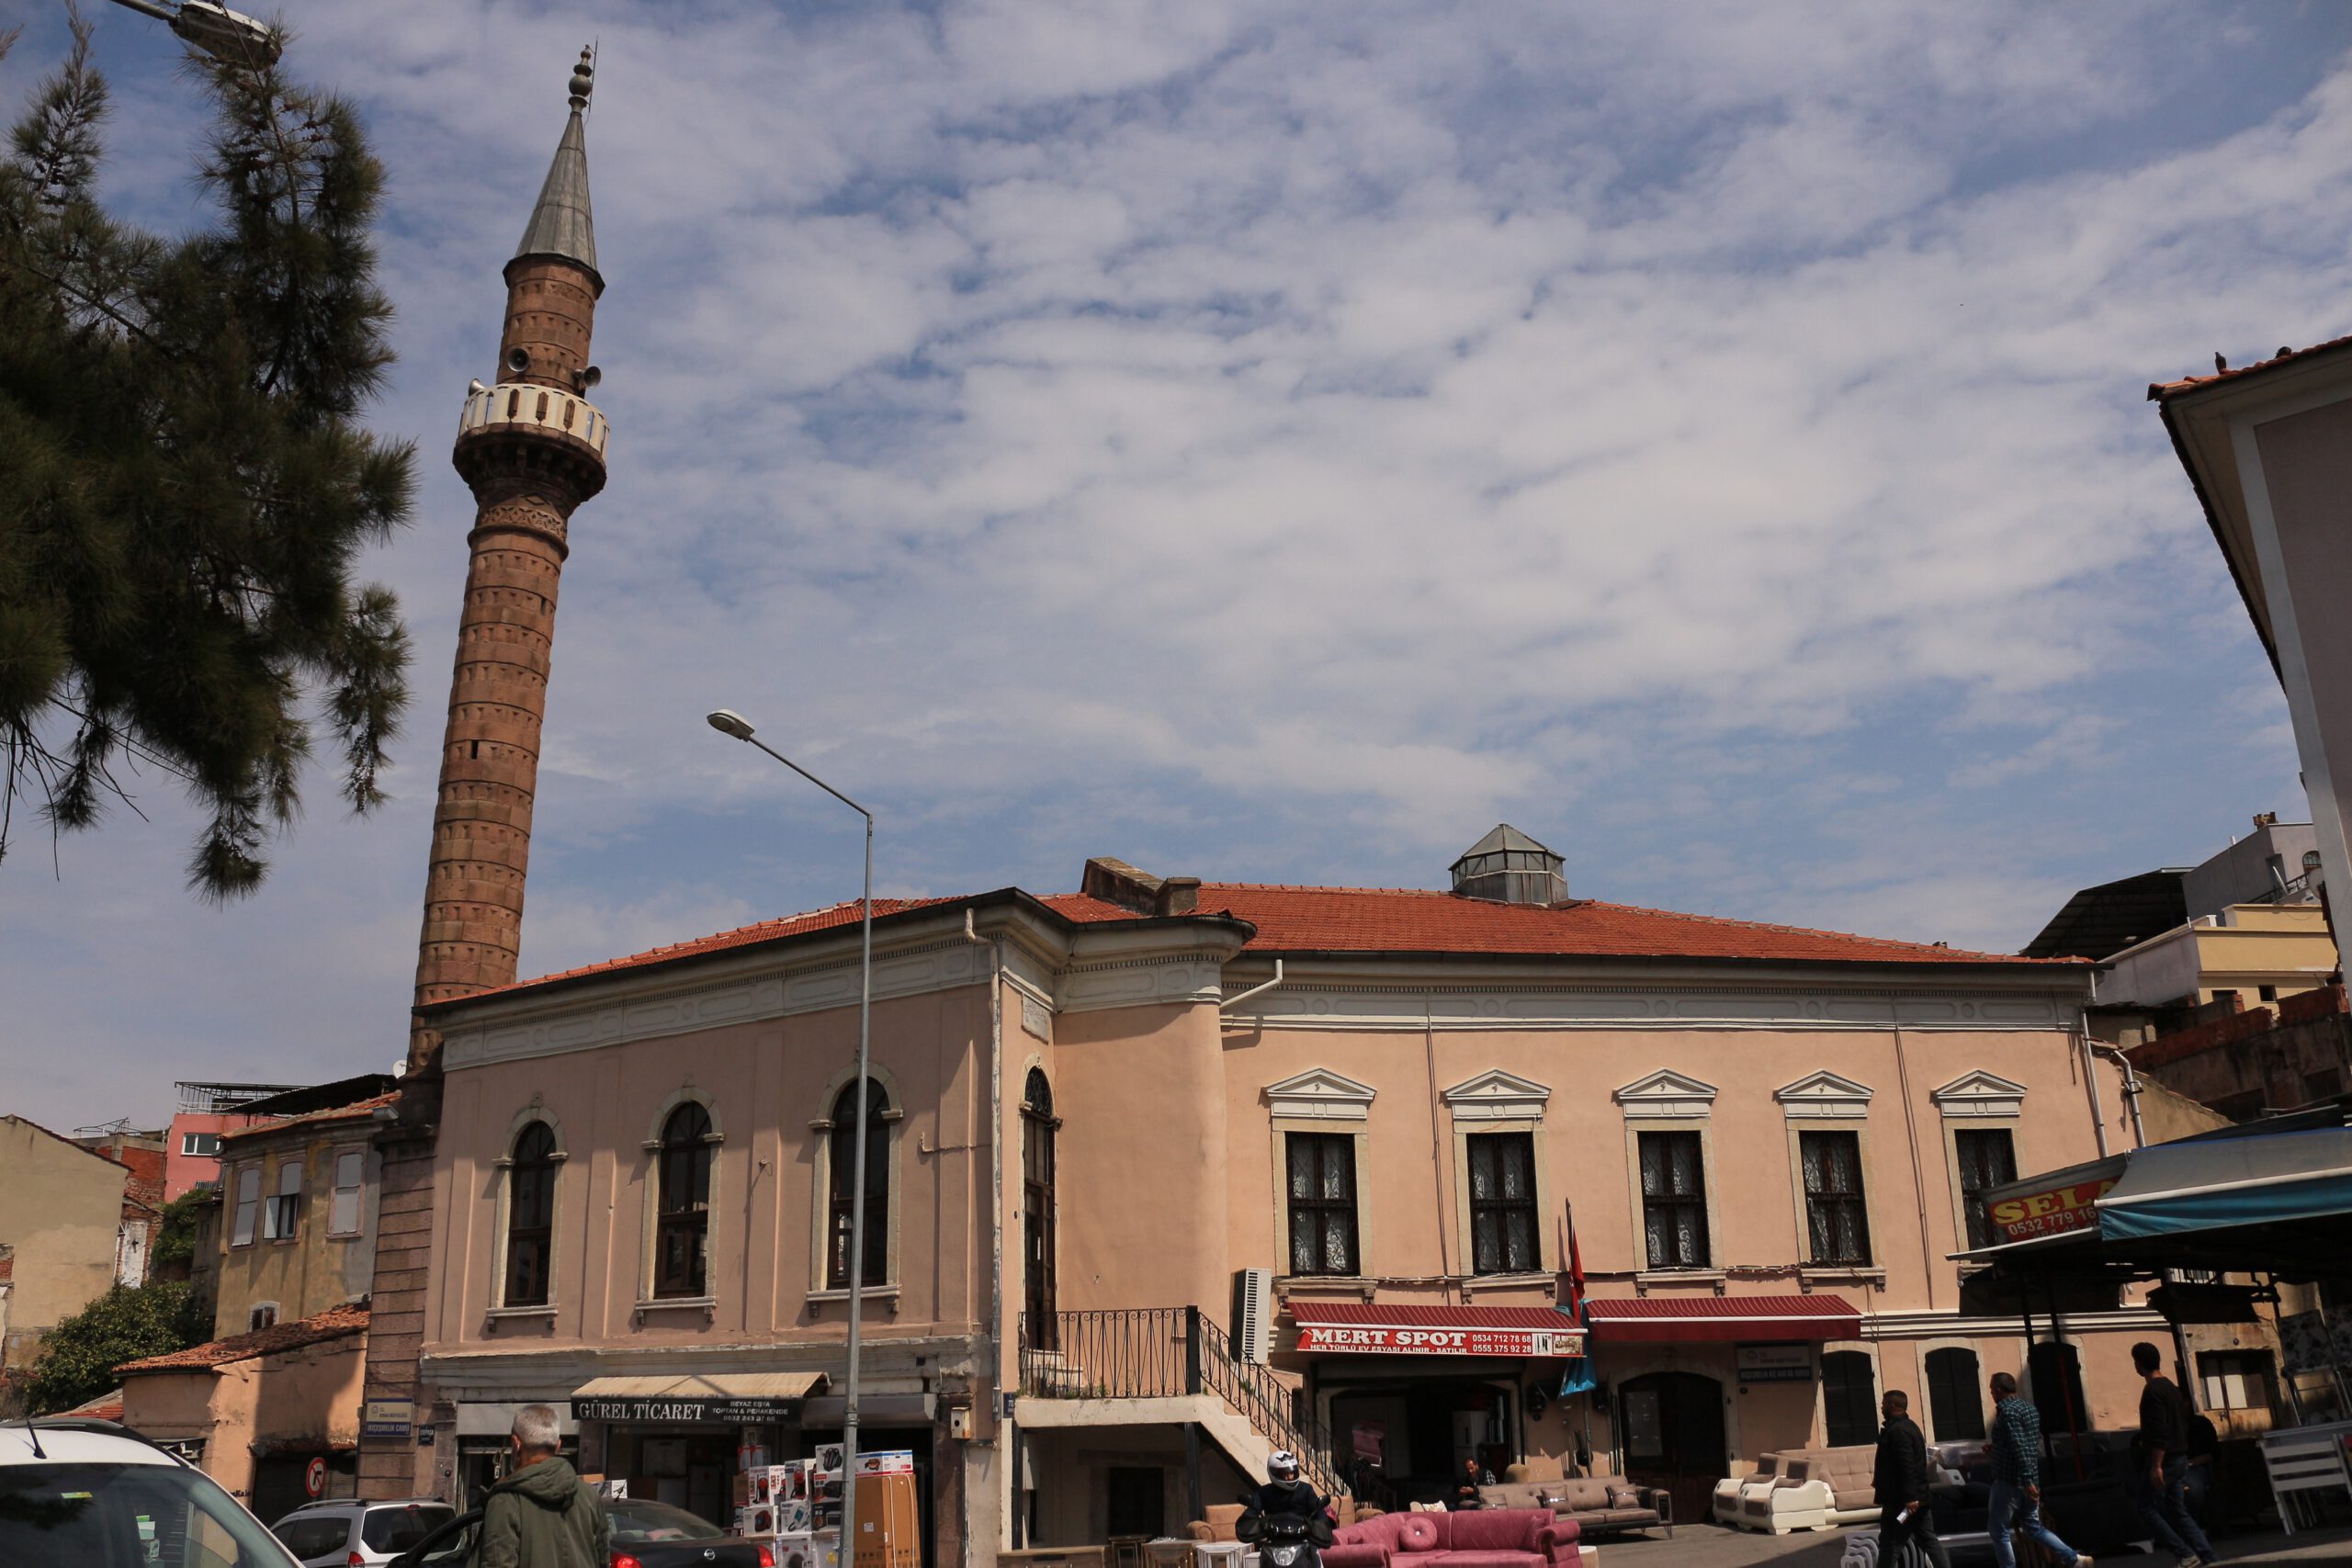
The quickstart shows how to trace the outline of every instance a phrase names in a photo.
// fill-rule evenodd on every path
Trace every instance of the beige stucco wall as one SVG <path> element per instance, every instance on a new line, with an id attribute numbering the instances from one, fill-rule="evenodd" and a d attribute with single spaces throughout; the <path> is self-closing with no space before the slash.
<path id="1" fill-rule="evenodd" d="M 2241 905 L 2230 907 L 2215 923 L 2199 922 L 2179 927 L 2124 950 L 2109 961 L 2099 980 L 2098 998 L 2102 1005 L 2161 1007 L 2190 999 L 2199 1004 L 2211 1001 L 2218 990 L 2235 990 L 2248 1007 L 2260 1004 L 2262 987 L 2272 987 L 2278 998 L 2289 997 L 2324 983 L 2335 965 L 2336 954 L 2319 905 L 2295 906 Z"/>
<path id="2" fill-rule="evenodd" d="M 14 1269 L 0 1364 L 18 1368 L 37 1358 L 40 1336 L 106 1292 L 114 1282 L 126 1172 L 122 1166 L 102 1158 L 19 1118 L 0 1115 L 0 1241 L 14 1247 Z"/>
<path id="3" fill-rule="evenodd" d="M 837 1339 L 844 1306 L 817 1296 L 824 1139 L 811 1130 L 849 1080 L 857 1035 L 854 1006 L 757 1023 L 715 1028 L 647 1043 L 458 1068 L 448 1073 L 437 1154 L 435 1261 L 424 1333 L 429 1352 L 481 1348 L 760 1344 Z M 989 992 L 978 986 L 876 1003 L 872 1029 L 874 1075 L 890 1095 L 893 1183 L 889 1224 L 895 1302 L 867 1306 L 870 1338 L 973 1326 L 986 1316 Z M 707 1306 L 639 1305 L 650 1292 L 651 1150 L 664 1118 L 685 1095 L 703 1099 L 720 1138 L 713 1163 Z M 526 1119 L 550 1121 L 565 1156 L 557 1182 L 550 1312 L 500 1316 L 502 1160 Z"/>
<path id="4" fill-rule="evenodd" d="M 219 1269 L 214 1321 L 216 1338 L 247 1333 L 255 1303 L 276 1303 L 279 1323 L 304 1318 L 370 1293 L 376 1239 L 377 1157 L 367 1143 L 371 1122 L 355 1120 L 317 1124 L 300 1123 L 277 1133 L 250 1132 L 223 1145 Z M 258 1207 L 252 1243 L 232 1246 L 240 1171 L 257 1168 L 262 1204 L 277 1191 L 280 1166 L 290 1160 L 302 1167 L 302 1200 L 295 1235 L 265 1239 Z M 347 1235 L 329 1235 L 336 1159 L 348 1151 L 364 1154 L 358 1233 Z"/>
<path id="5" fill-rule="evenodd" d="M 344 1450 L 356 1444 L 367 1337 L 354 1335 L 300 1348 L 203 1370 L 132 1375 L 124 1383 L 124 1424 L 157 1440 L 203 1441 L 202 1469 L 240 1500 L 251 1498 L 257 1445 Z"/>

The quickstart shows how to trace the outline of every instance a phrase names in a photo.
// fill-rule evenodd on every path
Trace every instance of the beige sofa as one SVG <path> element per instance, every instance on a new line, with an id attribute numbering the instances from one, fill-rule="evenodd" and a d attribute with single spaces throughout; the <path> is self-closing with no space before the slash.
<path id="1" fill-rule="evenodd" d="M 1602 1477 L 1512 1482 L 1478 1488 L 1482 1504 L 1490 1508 L 1550 1508 L 1556 1517 L 1575 1520 L 1583 1539 L 1662 1528 L 1672 1538 L 1671 1495 L 1660 1490 L 1638 1486 L 1622 1478 Z"/>
<path id="2" fill-rule="evenodd" d="M 1874 1445 L 1781 1452 L 1781 1474 L 1766 1488 L 1744 1487 L 1741 1492 L 1739 1526 L 1744 1529 L 1775 1534 L 1826 1529 L 1873 1520 L 1880 1513 L 1871 1483 L 1876 1451 Z"/>

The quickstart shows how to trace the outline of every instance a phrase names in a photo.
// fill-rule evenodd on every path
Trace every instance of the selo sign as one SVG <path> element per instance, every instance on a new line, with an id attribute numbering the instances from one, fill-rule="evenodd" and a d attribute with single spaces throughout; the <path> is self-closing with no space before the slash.
<path id="1" fill-rule="evenodd" d="M 1991 1202 L 1988 1215 L 2006 1241 L 2018 1242 L 2093 1227 L 2097 1222 L 2096 1202 L 2117 1184 L 2118 1178 L 2108 1175 L 2038 1192 L 2023 1194 Z"/>

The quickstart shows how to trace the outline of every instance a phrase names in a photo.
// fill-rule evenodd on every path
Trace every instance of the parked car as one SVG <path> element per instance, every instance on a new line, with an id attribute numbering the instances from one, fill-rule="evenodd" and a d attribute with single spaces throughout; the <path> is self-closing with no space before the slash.
<path id="1" fill-rule="evenodd" d="M 2076 1550 L 2101 1555 L 2143 1544 L 2145 1536 L 2132 1503 L 2128 1476 L 2130 1434 L 2093 1433 L 2051 1439 L 2042 1465 L 2041 1508 L 2043 1522 Z M 1955 1564 L 1993 1561 L 1987 1524 L 1990 1485 L 1990 1446 L 1981 1443 L 1939 1445 L 1932 1457 L 1948 1478 L 1931 1488 L 1928 1502 L 1939 1539 Z M 1847 1536 L 1840 1568 L 1906 1568 L 1878 1563 L 1877 1529 L 1864 1526 Z M 1924 1554 L 1905 1553 L 1907 1562 Z"/>
<path id="2" fill-rule="evenodd" d="M 612 1526 L 612 1568 L 777 1568 L 772 1544 L 736 1537 L 687 1510 L 648 1500 L 616 1499 L 604 1502 Z M 469 1568 L 476 1543 L 481 1514 L 479 1508 L 452 1518 L 390 1562 L 392 1568 Z"/>
<path id="3" fill-rule="evenodd" d="M 271 1531 L 308 1568 L 377 1568 L 419 1542 L 457 1515 L 453 1506 L 432 1498 L 376 1501 L 324 1499 L 307 1504 L 272 1525 Z"/>
<path id="4" fill-rule="evenodd" d="M 0 1425 L 0 1564 L 72 1564 L 75 1568 L 295 1568 L 295 1560 L 258 1520 L 197 1468 L 115 1423 L 82 1418 L 57 1418 Z"/>

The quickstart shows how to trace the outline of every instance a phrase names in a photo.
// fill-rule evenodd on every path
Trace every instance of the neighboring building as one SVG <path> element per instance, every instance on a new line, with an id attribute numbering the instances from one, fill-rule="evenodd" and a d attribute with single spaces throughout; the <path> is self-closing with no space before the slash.
<path id="1" fill-rule="evenodd" d="M 395 1096 L 389 1090 L 345 1105 L 276 1118 L 223 1135 L 220 1147 L 223 1177 L 218 1207 L 208 1205 L 199 1235 L 216 1237 L 218 1269 L 214 1289 L 214 1333 L 221 1339 L 316 1314 L 369 1296 L 375 1267 L 379 1160 L 369 1140 L 382 1120 L 389 1118 Z"/>
<path id="2" fill-rule="evenodd" d="M 2242 367 L 2148 388 L 2286 694 L 2303 784 L 2313 811 L 2310 853 L 2318 861 L 2309 880 L 2332 890 L 2338 908 L 2352 907 L 2352 558 L 2342 500 L 2352 489 L 2352 337 Z"/>
<path id="3" fill-rule="evenodd" d="M 877 903 L 869 1166 L 851 1167 L 859 909 L 848 905 L 429 1006 L 443 1081 L 421 1334 L 424 1396 L 408 1488 L 452 1496 L 490 1478 L 514 1405 L 545 1399 L 567 1414 L 582 1468 L 718 1517 L 740 1443 L 803 1453 L 839 1426 L 842 1327 L 854 1272 L 865 1281 L 865 1444 L 914 1450 L 938 1564 L 986 1561 L 994 1550 L 1178 1528 L 1196 1502 L 1229 1495 L 1279 1443 L 1327 1472 L 1370 1429 L 1402 1491 L 1434 1495 L 1462 1457 L 1565 1459 L 1587 1430 L 1602 1468 L 1672 1486 L 1687 1506 L 1762 1450 L 1870 1440 L 1878 1390 L 1904 1387 L 1937 1438 L 1981 1434 L 1985 1376 L 2017 1371 L 2107 1427 L 2132 1422 L 2131 1341 L 2165 1332 L 2155 1313 L 2115 1299 L 2067 1302 L 2064 1344 L 2023 1345 L 2016 1303 L 1978 1290 L 1949 1257 L 1977 1239 L 1971 1196 L 1984 1186 L 2131 1146 L 2121 1076 L 2075 1034 L 2089 968 L 1571 899 L 1550 851 L 1502 829 L 1456 863 L 1457 894 L 1202 884 L 1091 861 L 1080 893 Z M 1558 1302 L 1571 1221 L 1596 1301 L 1591 1359 L 1610 1398 L 1547 1400 L 1577 1338 Z M 1231 1322 L 1238 1272 L 1268 1270 L 1275 1318 Z M 870 1205 L 866 1258 L 849 1258 L 845 1219 L 859 1179 Z"/>
<path id="4" fill-rule="evenodd" d="M 6 1303 L 5 1342 L 0 1342 L 0 1373 L 23 1371 L 38 1357 L 40 1341 L 49 1329 L 77 1313 L 116 1283 L 142 1284 L 159 1210 L 151 1199 L 160 1178 L 159 1161 L 146 1177 L 116 1159 L 20 1117 L 0 1115 L 0 1244 L 13 1250 Z"/>
<path id="5" fill-rule="evenodd" d="M 364 1306 L 344 1304 L 322 1313 L 118 1367 L 123 1387 L 110 1397 L 125 1424 L 198 1465 L 266 1521 L 274 1520 L 310 1498 L 306 1472 L 315 1461 L 324 1472 L 320 1496 L 349 1496 L 354 1493 L 368 1314 Z"/>
<path id="6" fill-rule="evenodd" d="M 254 1118 L 241 1109 L 246 1104 L 302 1088 L 295 1085 L 182 1081 L 176 1084 L 177 1106 L 167 1133 L 164 1200 L 167 1204 L 198 1187 L 217 1182 L 219 1145 L 221 1134 L 250 1124 Z"/>
<path id="7" fill-rule="evenodd" d="M 127 1171 L 117 1236 L 115 1269 L 116 1282 L 133 1287 L 145 1283 L 153 1273 L 152 1258 L 161 1224 L 166 1147 L 162 1133 L 141 1133 L 117 1127 L 76 1132 L 74 1142 L 124 1167 Z"/>
<path id="8" fill-rule="evenodd" d="M 2273 1002 L 2328 985 L 2335 973 L 2336 953 L 2324 913 L 2317 904 L 2233 904 L 2107 955 L 2100 965 L 2097 1001 L 2103 1011 L 2140 1014 L 2139 1029 L 2153 1038 L 2154 1019 L 2167 1012 L 2188 1012 L 2214 1004 Z M 2116 1043 L 2130 1043 L 2131 1021 L 2118 1019 Z"/>
<path id="9" fill-rule="evenodd" d="M 2337 1098 L 2352 1089 L 2352 1013 L 2347 1013 L 2345 987 L 2332 984 L 2251 1008 L 2235 1001 L 2226 1010 L 2211 1010 L 2202 1021 L 2134 1043 L 2128 1054 L 2136 1070 L 2237 1122 Z"/>

